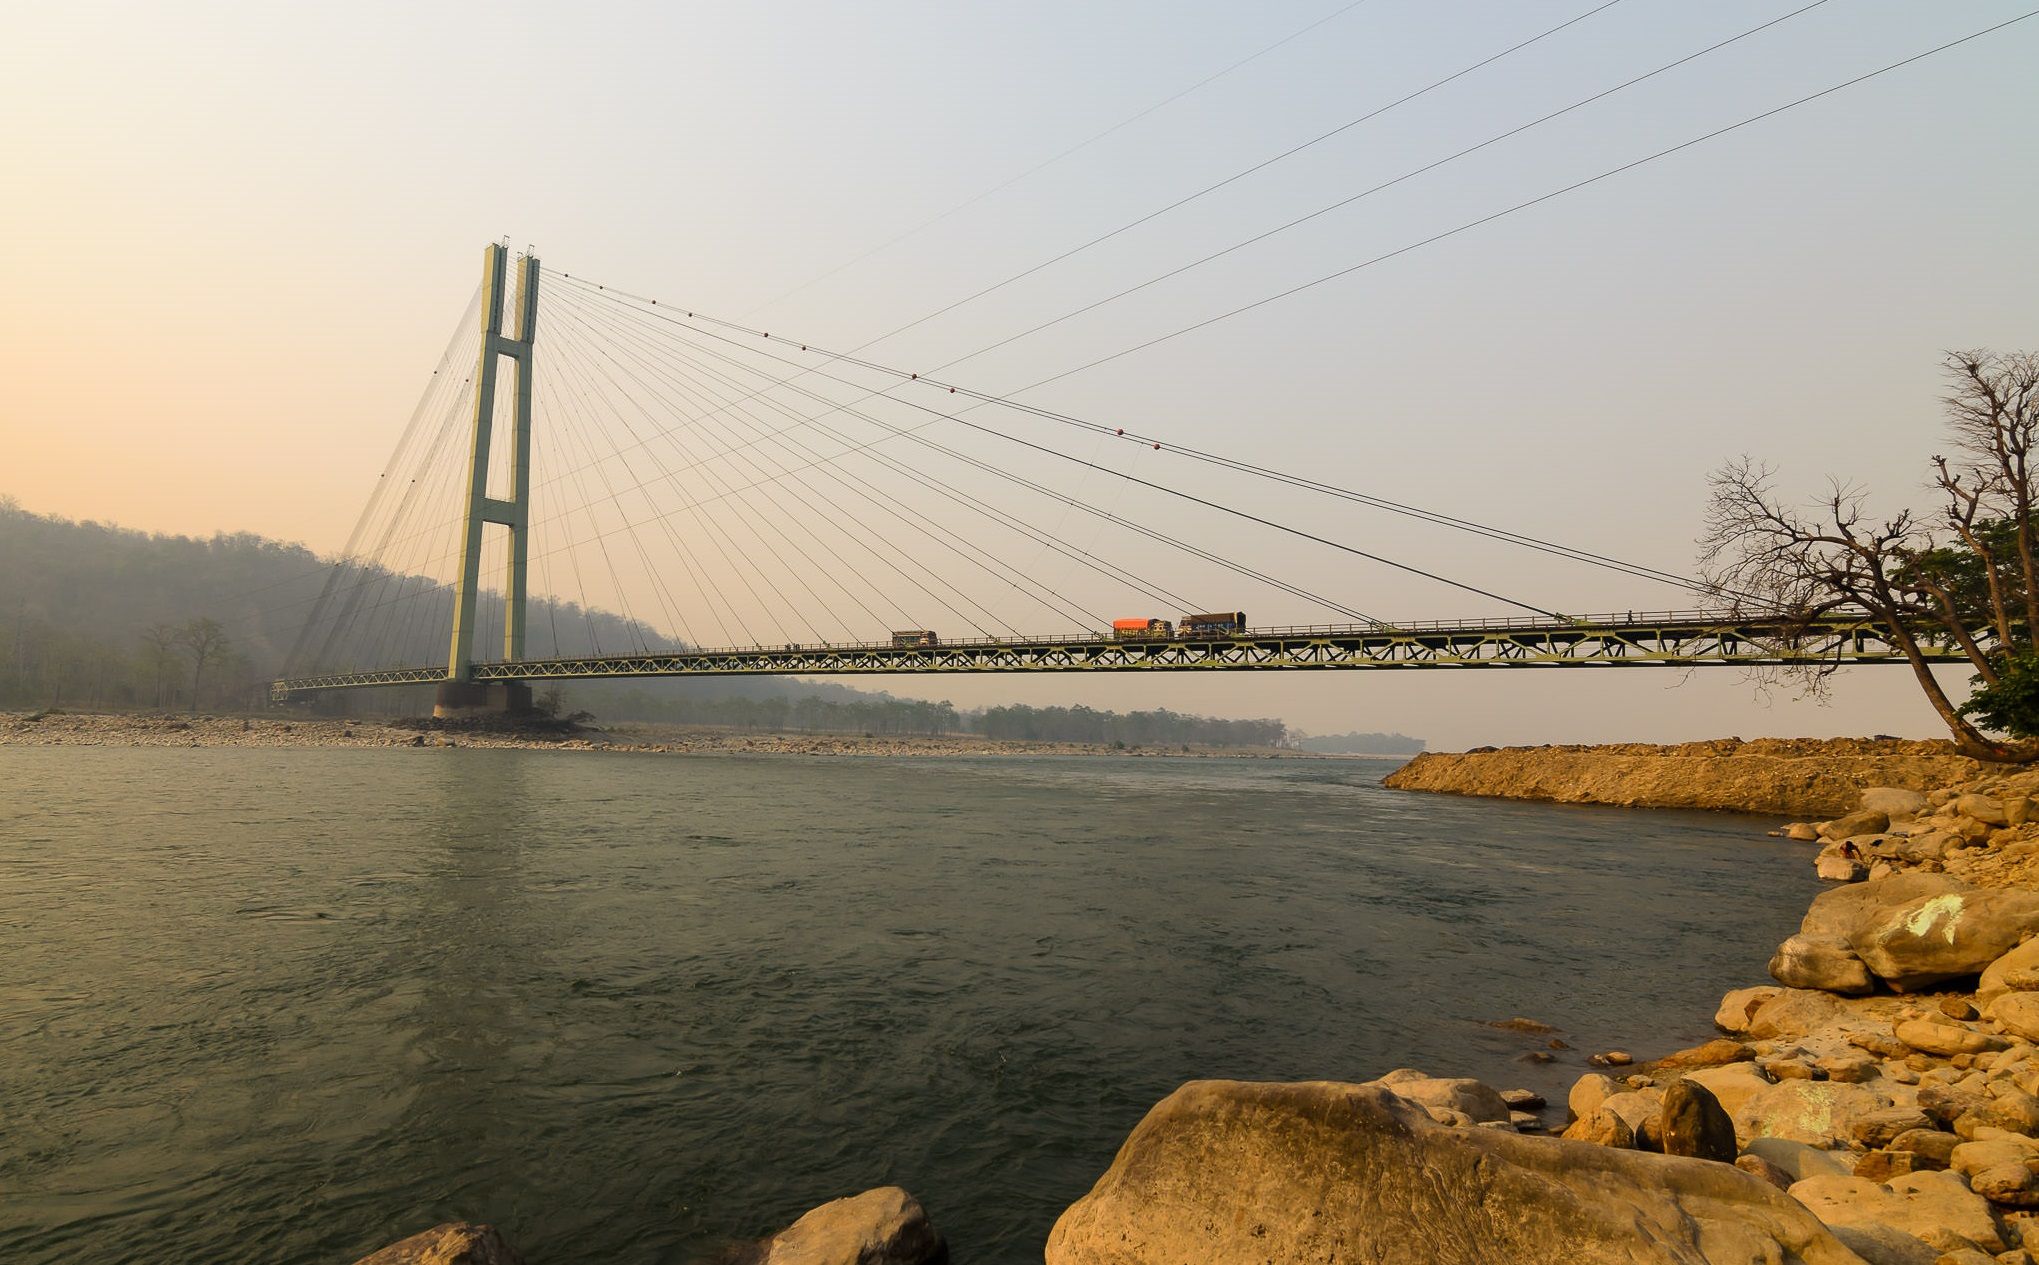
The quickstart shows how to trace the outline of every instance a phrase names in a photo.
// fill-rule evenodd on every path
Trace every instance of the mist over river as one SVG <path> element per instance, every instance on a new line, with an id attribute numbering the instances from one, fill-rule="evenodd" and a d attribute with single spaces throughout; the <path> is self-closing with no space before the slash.
<path id="1" fill-rule="evenodd" d="M 773 1231 L 824 1200 L 893 1182 L 918 1194 L 962 1264 L 1036 1261 L 1052 1220 L 1103 1172 L 1123 1138 L 1155 1100 L 1194 1077 L 1365 1080 L 1403 1065 L 1556 1091 L 1609 1045 L 1655 1053 L 1705 1038 L 1722 989 L 1754 982 L 1817 888 L 1804 854 L 1745 817 L 1504 803 L 1390 792 L 1377 783 L 1393 762 L 1217 759 L 692 757 L 502 750 L 20 748 L 0 752 L 0 1261 L 343 1263 L 443 1219 L 490 1220 L 535 1264 L 686 1261 L 715 1244 Z M 1522 1014 L 1560 1025 L 1575 1048 L 1548 1069 L 1514 1061 L 1537 1042 L 1477 1022 Z"/>

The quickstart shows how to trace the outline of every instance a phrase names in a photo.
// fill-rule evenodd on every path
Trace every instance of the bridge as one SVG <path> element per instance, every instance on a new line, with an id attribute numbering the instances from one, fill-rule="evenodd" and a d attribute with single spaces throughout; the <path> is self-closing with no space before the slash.
<path id="1" fill-rule="evenodd" d="M 498 244 L 486 248 L 481 284 L 340 560 L 332 567 L 272 699 L 283 703 L 334 690 L 434 684 L 440 713 L 523 706 L 533 681 L 692 676 L 1741 666 L 1747 668 L 1908 662 L 1875 620 L 1847 612 L 1804 621 L 1756 607 L 1569 616 L 1217 497 L 1137 461 L 1153 453 L 1295 494 L 1385 511 L 1687 593 L 1721 596 L 1689 577 L 1372 495 L 879 363 L 540 268 Z M 1231 546 L 1245 529 L 1424 579 L 1520 612 L 1458 621 L 1391 621 L 1241 560 Z M 1342 622 L 1258 627 L 1242 613 L 1200 615 L 1158 558 L 1224 575 L 1224 582 L 1345 618 Z M 1087 494 L 1103 482 L 1224 521 L 1223 549 Z M 1000 599 L 1055 613 L 1075 630 L 1027 634 L 995 610 Z M 981 408 L 1002 409 L 1083 441 L 1064 445 L 966 416 Z M 1110 622 L 1096 608 L 1101 599 L 1182 616 Z M 539 566 L 548 650 L 533 654 L 533 562 Z M 1112 560 L 1098 544 L 1107 532 L 1142 551 L 1142 561 Z M 540 281 L 555 342 L 540 379 Z M 749 643 L 714 645 L 692 630 L 703 619 Z M 443 660 L 418 651 L 435 623 L 449 639 Z M 632 595 L 660 606 L 666 628 L 632 612 Z M 991 499 L 986 484 L 1025 498 L 1031 510 Z M 970 627 L 943 629 L 925 616 L 940 609 Z M 1106 446 L 1137 451 L 1117 463 L 1097 458 Z M 1958 651 L 1934 646 L 1925 657 L 1958 663 Z M 620 617 L 589 596 L 590 575 Z M 975 452 L 930 431 L 980 440 Z M 1089 520 L 1087 541 L 1068 528 L 1070 518 Z M 904 423 L 877 410 L 906 408 Z"/>

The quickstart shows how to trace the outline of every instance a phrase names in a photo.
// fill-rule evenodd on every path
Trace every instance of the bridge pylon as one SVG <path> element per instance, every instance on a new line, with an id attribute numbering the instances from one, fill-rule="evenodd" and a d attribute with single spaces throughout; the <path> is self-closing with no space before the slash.
<path id="1" fill-rule="evenodd" d="M 517 260 L 515 336 L 505 336 L 503 310 L 509 259 L 508 247 L 494 242 L 484 249 L 481 309 L 482 331 L 476 374 L 469 478 L 447 674 L 435 701 L 434 716 L 529 710 L 530 686 L 518 681 L 483 682 L 474 680 L 474 636 L 484 530 L 489 523 L 504 526 L 509 532 L 508 564 L 503 589 L 505 604 L 503 659 L 514 662 L 524 659 L 529 548 L 533 377 L 540 265 L 529 253 Z M 490 472 L 496 418 L 499 369 L 505 357 L 515 366 L 508 496 L 490 496 Z"/>

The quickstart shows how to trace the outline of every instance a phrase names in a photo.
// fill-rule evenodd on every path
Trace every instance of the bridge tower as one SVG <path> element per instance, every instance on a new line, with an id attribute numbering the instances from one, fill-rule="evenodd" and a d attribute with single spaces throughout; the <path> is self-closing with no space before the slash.
<path id="1" fill-rule="evenodd" d="M 515 335 L 505 337 L 503 306 L 510 254 L 503 244 L 490 244 L 484 251 L 481 305 L 482 335 L 476 372 L 469 479 L 447 675 L 435 699 L 434 716 L 530 710 L 530 688 L 521 682 L 477 682 L 473 679 L 475 615 L 480 586 L 480 562 L 485 526 L 496 523 L 509 531 L 508 565 L 503 588 L 505 603 L 503 658 L 514 661 L 524 658 L 530 514 L 533 371 L 540 267 L 538 259 L 528 254 L 518 260 L 515 299 Z M 514 364 L 514 400 L 508 496 L 491 497 L 489 482 L 499 368 L 505 357 Z"/>

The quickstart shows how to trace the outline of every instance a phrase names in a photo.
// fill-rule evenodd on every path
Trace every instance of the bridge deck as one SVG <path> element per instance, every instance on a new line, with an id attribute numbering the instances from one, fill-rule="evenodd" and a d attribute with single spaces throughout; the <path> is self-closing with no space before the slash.
<path id="1" fill-rule="evenodd" d="M 1118 671 L 1695 666 L 1776 666 L 1830 662 L 1901 663 L 1904 657 L 1876 624 L 1864 618 L 1828 619 L 1789 634 L 1782 619 L 1740 619 L 1701 611 L 1563 619 L 1511 619 L 1391 625 L 1330 625 L 1246 630 L 1240 633 L 1123 640 L 1097 635 L 1032 639 L 976 639 L 903 647 L 883 643 L 794 645 L 673 651 L 634 655 L 475 663 L 472 679 L 486 681 L 725 675 L 791 675 Z M 280 701 L 309 691 L 442 682 L 448 678 L 445 666 L 325 674 L 273 682 L 272 697 Z M 1949 662 L 1962 661 L 1952 649 L 1933 649 L 1928 657 Z"/>

